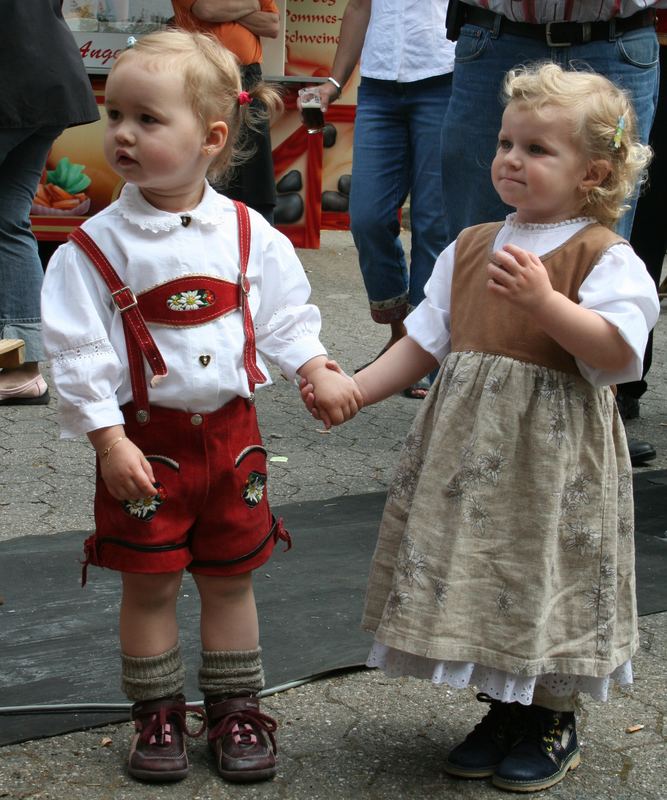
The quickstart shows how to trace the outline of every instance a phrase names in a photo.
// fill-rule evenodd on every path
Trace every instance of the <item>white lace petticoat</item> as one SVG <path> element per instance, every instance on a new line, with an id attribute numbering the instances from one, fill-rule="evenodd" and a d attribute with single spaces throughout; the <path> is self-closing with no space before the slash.
<path id="1" fill-rule="evenodd" d="M 436 685 L 445 684 L 454 688 L 464 688 L 471 685 L 495 699 L 504 702 L 518 702 L 524 705 L 530 705 L 535 687 L 540 686 L 554 696 L 572 696 L 577 693 L 586 693 L 596 700 L 607 701 L 610 679 L 621 685 L 633 684 L 631 660 L 624 662 L 608 676 L 601 678 L 579 675 L 552 673 L 529 677 L 516 675 L 470 662 L 433 660 L 393 649 L 375 641 L 366 662 L 367 667 L 380 668 L 390 677 L 410 676 L 429 680 Z"/>

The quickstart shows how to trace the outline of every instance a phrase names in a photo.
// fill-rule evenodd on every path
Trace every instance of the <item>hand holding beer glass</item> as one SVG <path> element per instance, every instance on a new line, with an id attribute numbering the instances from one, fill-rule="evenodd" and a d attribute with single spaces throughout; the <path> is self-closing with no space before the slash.
<path id="1" fill-rule="evenodd" d="M 298 93 L 299 103 L 302 119 L 307 128 L 309 134 L 320 133 L 324 127 L 324 118 L 322 104 L 322 100 L 318 86 L 311 86 L 300 89 Z"/>

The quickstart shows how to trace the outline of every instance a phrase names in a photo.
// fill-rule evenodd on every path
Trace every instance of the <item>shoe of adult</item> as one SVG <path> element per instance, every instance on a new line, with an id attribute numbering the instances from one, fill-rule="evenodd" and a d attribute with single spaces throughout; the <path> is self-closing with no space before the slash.
<path id="1" fill-rule="evenodd" d="M 655 448 L 650 442 L 641 440 L 629 439 L 628 442 L 628 447 L 632 466 L 640 466 L 647 462 L 655 459 L 657 454 Z"/>

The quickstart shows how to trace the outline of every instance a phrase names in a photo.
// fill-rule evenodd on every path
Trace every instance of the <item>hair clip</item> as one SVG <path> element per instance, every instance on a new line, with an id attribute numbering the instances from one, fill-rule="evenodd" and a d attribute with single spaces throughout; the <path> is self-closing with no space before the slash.
<path id="1" fill-rule="evenodd" d="M 625 128 L 625 120 L 623 116 L 619 116 L 617 122 L 616 127 L 614 133 L 612 142 L 615 149 L 619 149 L 621 145 L 622 136 Z"/>
<path id="2" fill-rule="evenodd" d="M 250 94 L 246 91 L 241 91 L 238 95 L 238 101 L 239 105 L 245 105 L 251 103 L 252 99 Z"/>
<path id="3" fill-rule="evenodd" d="M 127 50 L 135 46 L 137 42 L 137 40 L 134 36 L 130 35 L 127 39 L 126 46 Z"/>

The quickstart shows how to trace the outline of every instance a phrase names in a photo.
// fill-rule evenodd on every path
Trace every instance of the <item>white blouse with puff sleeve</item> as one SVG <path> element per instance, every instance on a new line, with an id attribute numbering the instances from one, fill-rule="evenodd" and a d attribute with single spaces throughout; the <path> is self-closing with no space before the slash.
<path id="1" fill-rule="evenodd" d="M 649 332 L 658 320 L 660 308 L 655 286 L 642 261 L 626 243 L 611 246 L 597 265 L 593 268 L 580 287 L 579 294 L 580 305 L 596 312 L 617 328 L 620 334 L 633 351 L 633 358 L 623 370 L 613 372 L 597 370 L 577 358 L 577 364 L 584 378 L 596 387 L 638 380 L 642 374 L 644 352 Z M 455 261 L 456 241 L 438 257 L 431 277 L 425 287 L 425 299 L 406 319 L 407 334 L 441 363 L 450 351 L 450 308 L 452 277 Z M 514 221 L 514 214 L 510 214 L 497 236 L 493 249 L 501 249 L 505 244 L 512 243 L 541 256 L 560 246 L 578 231 L 595 220 L 583 218 L 552 224 L 522 224 Z"/>

